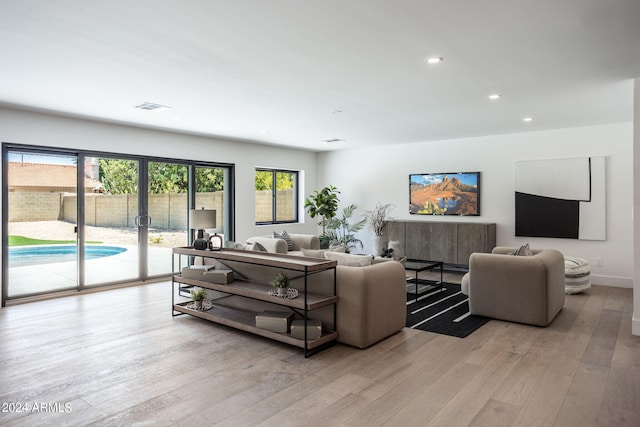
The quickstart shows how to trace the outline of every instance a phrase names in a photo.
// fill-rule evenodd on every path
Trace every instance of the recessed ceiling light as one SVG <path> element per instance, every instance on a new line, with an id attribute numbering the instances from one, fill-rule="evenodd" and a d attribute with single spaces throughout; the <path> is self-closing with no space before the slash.
<path id="1" fill-rule="evenodd" d="M 525 122 L 529 122 L 533 121 L 533 118 L 531 117 L 526 117 L 522 120 Z"/>
<path id="2" fill-rule="evenodd" d="M 430 57 L 425 60 L 428 64 L 437 64 L 443 61 L 445 59 L 441 57 Z"/>
<path id="3" fill-rule="evenodd" d="M 171 107 L 155 103 L 148 102 L 144 102 L 140 104 L 135 106 L 135 108 L 150 111 L 162 111 L 171 109 Z"/>
<path id="4" fill-rule="evenodd" d="M 495 93 L 497 94 L 492 94 L 488 96 L 489 99 L 494 100 L 500 99 L 503 96 L 500 94 Z"/>

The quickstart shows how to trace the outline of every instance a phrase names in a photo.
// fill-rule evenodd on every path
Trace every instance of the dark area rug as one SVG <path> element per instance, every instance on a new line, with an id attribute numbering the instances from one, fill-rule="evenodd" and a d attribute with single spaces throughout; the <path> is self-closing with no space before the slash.
<path id="1" fill-rule="evenodd" d="M 415 293 L 407 293 L 407 316 L 406 327 L 463 338 L 467 336 L 491 319 L 469 314 L 468 297 L 460 292 L 460 284 L 444 283 L 442 289 L 437 288 L 424 292 L 415 303 Z"/>

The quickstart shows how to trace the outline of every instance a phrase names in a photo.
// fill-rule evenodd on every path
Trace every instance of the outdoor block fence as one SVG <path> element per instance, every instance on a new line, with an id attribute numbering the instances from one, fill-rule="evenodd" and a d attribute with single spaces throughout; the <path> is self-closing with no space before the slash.
<path id="1" fill-rule="evenodd" d="M 77 222 L 77 195 L 68 193 L 34 192 L 9 192 L 9 222 L 58 221 Z M 132 228 L 136 226 L 135 219 L 138 214 L 138 194 L 125 194 L 115 195 L 90 193 L 85 195 L 85 224 L 91 226 Z M 187 228 L 188 209 L 187 193 L 169 193 L 167 194 L 150 194 L 148 198 L 152 229 L 183 230 Z M 216 210 L 219 227 L 224 224 L 223 192 L 196 193 L 196 206 Z M 272 191 L 256 191 L 256 221 L 269 221 L 272 216 Z M 279 219 L 291 217 L 295 202 L 291 189 L 277 192 L 279 202 L 277 215 Z"/>

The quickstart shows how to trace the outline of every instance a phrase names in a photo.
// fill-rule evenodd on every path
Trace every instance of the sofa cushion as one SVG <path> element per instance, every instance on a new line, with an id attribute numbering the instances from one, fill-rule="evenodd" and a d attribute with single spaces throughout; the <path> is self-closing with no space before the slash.
<path id="1" fill-rule="evenodd" d="M 267 252 L 267 249 L 259 242 L 247 242 L 245 249 L 248 250 L 259 251 L 263 252 Z"/>
<path id="2" fill-rule="evenodd" d="M 355 255 L 351 254 L 328 251 L 325 254 L 325 259 L 335 261 L 337 261 L 337 264 L 342 266 L 361 267 L 367 266 L 371 265 L 372 256 L 368 255 Z"/>
<path id="3" fill-rule="evenodd" d="M 308 257 L 321 258 L 325 259 L 325 253 L 330 251 L 331 252 L 335 252 L 344 253 L 346 248 L 343 246 L 340 246 L 327 249 L 312 249 L 302 248 L 300 252 L 302 256 Z"/>

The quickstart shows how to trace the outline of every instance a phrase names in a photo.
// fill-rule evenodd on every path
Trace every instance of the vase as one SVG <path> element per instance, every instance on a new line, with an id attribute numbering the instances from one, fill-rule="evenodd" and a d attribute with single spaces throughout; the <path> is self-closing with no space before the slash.
<path id="1" fill-rule="evenodd" d="M 373 247 L 373 255 L 377 256 L 381 256 L 384 252 L 386 246 L 385 243 L 385 237 L 383 236 L 374 236 Z"/>
<path id="2" fill-rule="evenodd" d="M 202 309 L 203 304 L 203 300 L 197 300 L 193 301 L 195 302 L 195 308 L 199 310 L 200 309 Z"/>
<path id="3" fill-rule="evenodd" d="M 284 287 L 278 287 L 277 290 L 277 294 L 280 296 L 286 296 L 288 288 Z"/>

